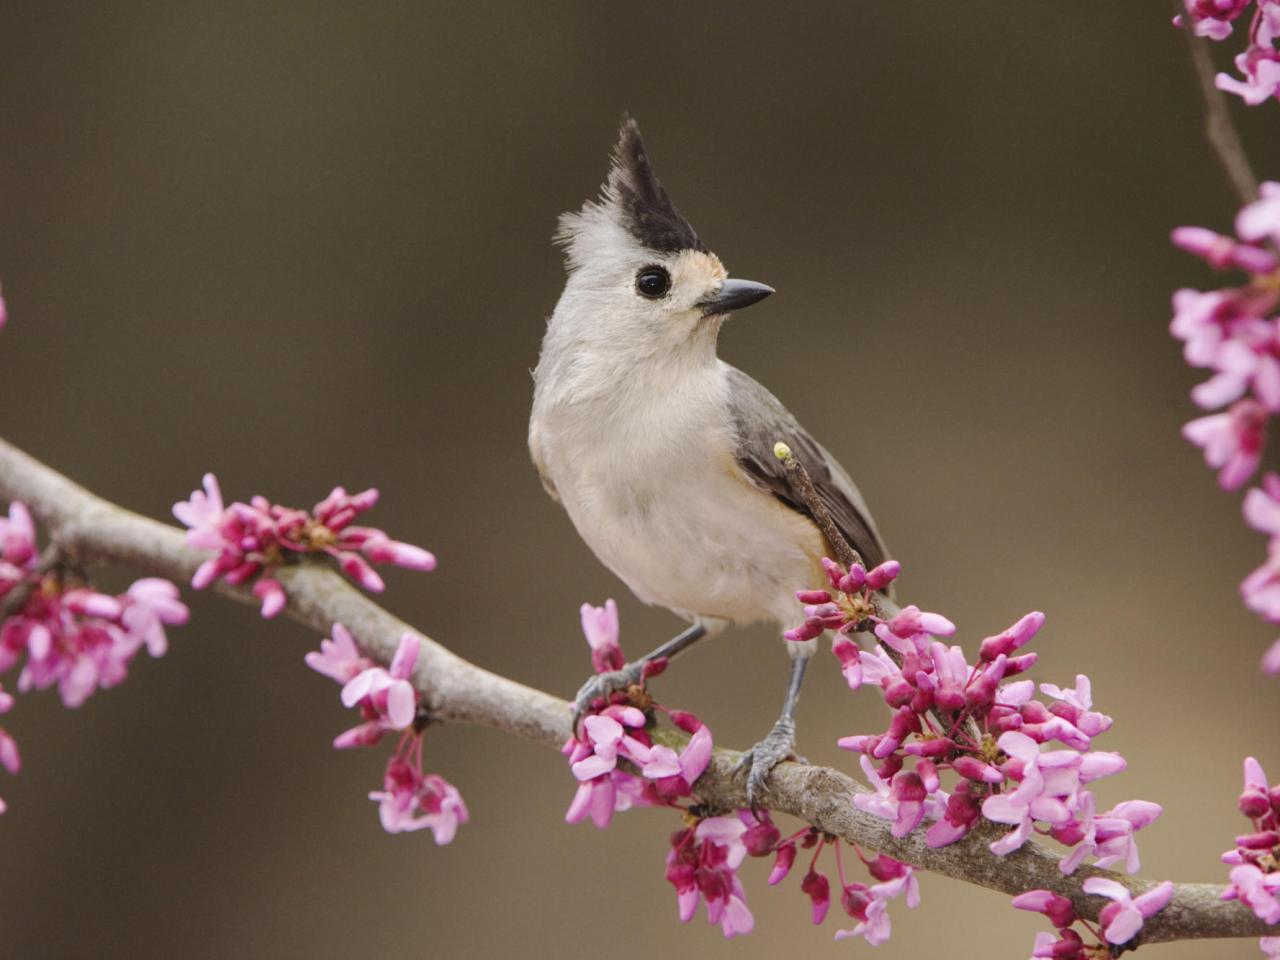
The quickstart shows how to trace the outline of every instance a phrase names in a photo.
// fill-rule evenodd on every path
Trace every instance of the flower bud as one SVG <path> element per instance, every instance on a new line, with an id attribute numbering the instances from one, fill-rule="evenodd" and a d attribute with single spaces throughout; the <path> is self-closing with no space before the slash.
<path id="1" fill-rule="evenodd" d="M 1061 929 L 1070 927 L 1078 918 L 1071 901 L 1064 897 L 1047 890 L 1032 890 L 1014 897 L 1011 903 L 1015 908 L 1043 913 L 1055 927 Z"/>
<path id="2" fill-rule="evenodd" d="M 777 848 L 775 862 L 767 881 L 769 885 L 775 885 L 785 878 L 790 871 L 797 854 L 797 849 L 794 842 L 789 842 Z"/>
<path id="3" fill-rule="evenodd" d="M 830 896 L 829 883 L 825 875 L 812 868 L 802 880 L 801 887 L 802 891 L 808 895 L 812 902 L 812 921 L 816 926 L 822 923 L 829 909 Z"/>
<path id="4" fill-rule="evenodd" d="M 853 564 L 848 573 L 841 577 L 837 585 L 838 589 L 847 594 L 860 593 L 867 582 L 867 575 L 865 569 L 859 564 Z"/>
<path id="5" fill-rule="evenodd" d="M 744 833 L 742 839 L 749 855 L 756 857 L 763 857 L 773 852 L 781 836 L 780 832 L 774 824 L 766 818 L 747 828 Z"/>
<path id="6" fill-rule="evenodd" d="M 881 590 L 894 580 L 900 574 L 901 566 L 897 561 L 887 560 L 866 573 L 866 585 L 873 590 Z"/>

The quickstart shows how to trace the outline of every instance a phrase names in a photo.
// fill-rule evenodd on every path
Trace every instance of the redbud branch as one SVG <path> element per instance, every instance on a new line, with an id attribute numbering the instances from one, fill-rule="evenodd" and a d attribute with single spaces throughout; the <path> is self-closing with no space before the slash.
<path id="1" fill-rule="evenodd" d="M 1231 118 L 1228 102 L 1222 91 L 1216 87 L 1214 67 L 1208 41 L 1195 33 L 1193 18 L 1187 14 L 1184 0 L 1171 0 L 1176 15 L 1181 17 L 1183 31 L 1197 76 L 1205 108 L 1205 130 L 1206 138 L 1218 157 L 1231 184 L 1243 204 L 1251 203 L 1258 198 L 1258 181 L 1252 169 L 1238 132 Z"/>
<path id="2" fill-rule="evenodd" d="M 1154 886 L 1154 881 L 1083 867 L 1067 878 L 1058 869 L 1059 857 L 1032 841 L 1005 858 L 992 855 L 986 847 L 1000 829 L 987 823 L 953 845 L 931 850 L 919 829 L 901 840 L 892 837 L 889 822 L 854 807 L 852 797 L 867 789 L 834 769 L 789 762 L 776 766 L 769 780 L 770 809 L 795 816 L 824 832 L 929 871 L 1010 894 L 1042 887 L 1070 898 L 1081 916 L 1095 920 L 1105 900 L 1080 893 L 1080 882 L 1088 876 L 1108 876 L 1127 884 L 1136 896 Z M 187 546 L 183 531 L 131 512 L 98 497 L 0 439 L 0 499 L 24 501 L 62 547 L 84 559 L 115 563 L 178 580 L 189 579 L 205 556 Z M 423 641 L 413 678 L 433 719 L 484 725 L 557 750 L 570 735 L 571 706 L 566 701 L 497 675 L 464 660 L 416 630 Z M 334 570 L 316 563 L 283 567 L 278 574 L 288 593 L 287 614 L 325 634 L 339 621 L 359 639 L 364 654 L 389 664 L 404 633 L 413 628 L 346 583 Z M 1225 887 L 1206 884 L 1179 884 L 1169 905 L 1143 925 L 1141 942 L 1265 935 L 1269 929 L 1241 904 L 1217 899 Z M 700 800 L 723 810 L 748 807 L 744 782 L 734 770 L 742 754 L 719 749 L 696 787 Z M 249 589 L 222 584 L 218 591 L 255 607 L 258 603 Z"/>
<path id="3" fill-rule="evenodd" d="M 863 559 L 843 535 L 826 506 L 821 500 L 807 471 L 784 442 L 778 441 L 774 448 L 775 456 L 780 460 L 820 530 L 835 551 L 837 559 L 847 570 L 856 564 L 865 566 Z"/>

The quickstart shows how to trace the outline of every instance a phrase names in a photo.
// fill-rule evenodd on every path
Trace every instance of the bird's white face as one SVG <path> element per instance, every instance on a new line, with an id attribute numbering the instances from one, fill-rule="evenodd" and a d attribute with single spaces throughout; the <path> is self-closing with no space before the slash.
<path id="1" fill-rule="evenodd" d="M 675 351 L 695 340 L 714 339 L 722 317 L 706 312 L 705 302 L 714 297 L 728 276 L 716 255 L 691 249 L 670 253 L 645 250 L 625 236 L 614 235 L 594 248 L 572 269 L 555 319 L 587 341 L 609 340 L 618 350 L 628 348 L 645 353 Z"/>

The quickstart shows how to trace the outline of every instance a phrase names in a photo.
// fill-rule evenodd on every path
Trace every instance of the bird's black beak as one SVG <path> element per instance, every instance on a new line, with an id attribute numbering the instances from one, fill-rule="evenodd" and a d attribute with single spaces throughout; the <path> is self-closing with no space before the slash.
<path id="1" fill-rule="evenodd" d="M 746 280 L 726 279 L 715 293 L 699 301 L 697 305 L 701 308 L 703 317 L 724 314 L 749 306 L 767 297 L 775 292 L 774 288 L 764 284 Z"/>

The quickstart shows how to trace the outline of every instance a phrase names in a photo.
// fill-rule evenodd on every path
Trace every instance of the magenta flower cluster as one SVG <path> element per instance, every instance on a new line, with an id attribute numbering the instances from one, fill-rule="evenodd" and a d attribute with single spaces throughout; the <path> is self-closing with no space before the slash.
<path id="1" fill-rule="evenodd" d="M 1261 764 L 1253 756 L 1244 760 L 1244 788 L 1238 799 L 1238 809 L 1251 823 L 1251 832 L 1235 837 L 1235 847 L 1222 855 L 1223 862 L 1230 865 L 1230 883 L 1222 899 L 1237 899 L 1244 903 L 1264 922 L 1270 924 L 1280 923 L 1280 785 L 1270 786 Z"/>
<path id="2" fill-rule="evenodd" d="M 1173 232 L 1173 243 L 1200 256 L 1217 269 L 1237 269 L 1249 275 L 1244 285 L 1204 292 L 1185 288 L 1174 293 L 1171 333 L 1184 342 L 1184 355 L 1190 366 L 1212 370 L 1214 375 L 1191 391 L 1193 400 L 1201 407 L 1226 409 L 1187 423 L 1183 435 L 1203 449 L 1206 462 L 1218 472 L 1218 482 L 1225 490 L 1239 489 L 1258 470 L 1270 421 L 1280 410 L 1280 261 L 1271 250 L 1280 238 L 1280 183 L 1263 184 L 1260 199 L 1242 208 L 1235 222 L 1236 237 L 1222 236 L 1202 228 L 1182 227 Z M 1244 580 L 1240 590 L 1246 606 L 1269 623 L 1280 623 L 1280 479 L 1271 473 L 1244 498 L 1244 516 L 1249 525 L 1271 537 L 1267 561 Z M 1280 673 L 1280 644 L 1278 640 L 1262 658 L 1263 670 Z"/>
<path id="3" fill-rule="evenodd" d="M 1186 0 L 1186 7 L 1196 33 L 1214 40 L 1224 40 L 1233 33 L 1233 23 L 1252 8 L 1248 23 L 1246 49 L 1235 57 L 1235 65 L 1241 76 L 1236 77 L 1223 73 L 1217 74 L 1216 83 L 1219 89 L 1238 96 L 1248 105 L 1256 105 L 1280 96 L 1280 51 L 1275 46 L 1280 33 L 1280 3 L 1275 0 L 1216 0 Z"/>
<path id="4" fill-rule="evenodd" d="M 441 776 L 424 772 L 422 754 L 423 731 L 427 719 L 411 677 L 421 648 L 420 639 L 411 633 L 404 634 L 389 669 L 378 666 L 361 654 L 352 635 L 340 624 L 333 624 L 332 637 L 322 640 L 320 650 L 309 652 L 304 659 L 308 666 L 342 684 L 341 699 L 345 707 L 359 709 L 363 722 L 335 737 L 335 750 L 377 745 L 387 733 L 399 733 L 397 746 L 386 766 L 383 789 L 369 793 L 369 799 L 378 802 L 381 824 L 389 834 L 430 828 L 437 844 L 451 843 L 459 825 L 468 822 L 468 811 L 458 790 Z"/>
<path id="5" fill-rule="evenodd" d="M 830 882 L 816 865 L 825 846 L 834 846 L 841 905 L 856 924 L 835 937 L 861 936 L 876 944 L 889 938 L 888 902 L 905 893 L 909 907 L 919 904 L 918 885 L 911 868 L 887 857 L 868 860 L 858 851 L 875 884 L 848 880 L 841 855 L 841 842 L 808 826 L 784 839 L 767 812 L 741 810 L 713 817 L 696 804 L 683 805 L 712 758 L 712 732 L 691 713 L 667 708 L 653 699 L 644 684 L 597 701 L 563 749 L 578 785 L 565 817 L 570 824 L 590 818 L 597 827 L 608 827 L 614 814 L 636 806 L 668 806 L 682 811 L 686 825 L 670 836 L 665 876 L 675 889 L 679 918 L 687 923 L 704 903 L 708 922 L 719 925 L 726 937 L 749 933 L 755 926 L 738 869 L 747 856 L 775 858 L 768 884 L 778 884 L 788 875 L 800 849 L 816 848 L 800 887 L 810 900 L 813 922 L 822 923 L 830 904 Z M 581 621 L 597 673 L 619 668 L 623 663 L 616 603 L 609 599 L 604 607 L 582 606 Z M 654 741 L 659 716 L 691 736 L 679 750 Z M 666 662 L 658 661 L 646 665 L 645 680 L 662 672 Z"/>
<path id="6" fill-rule="evenodd" d="M 1256 530 L 1269 536 L 1266 561 L 1246 577 L 1240 586 L 1241 595 L 1246 607 L 1270 624 L 1280 624 L 1280 476 L 1269 472 L 1263 479 L 1262 486 L 1248 490 L 1243 503 L 1245 521 Z M 1280 674 L 1280 638 L 1262 656 L 1261 668 L 1269 674 Z"/>
<path id="7" fill-rule="evenodd" d="M 1236 237 L 1223 236 L 1199 227 L 1180 227 L 1171 234 L 1174 244 L 1202 258 L 1216 269 L 1241 271 L 1249 275 L 1244 285 L 1208 291 L 1181 289 L 1174 294 L 1171 333 L 1183 343 L 1187 364 L 1212 371 L 1212 377 L 1192 390 L 1192 400 L 1205 409 L 1227 409 L 1192 421 L 1184 427 L 1184 435 L 1203 450 L 1207 464 L 1218 472 L 1219 485 L 1228 490 L 1240 488 L 1258 468 L 1265 444 L 1268 422 L 1280 409 L 1280 282 L 1277 257 L 1263 246 L 1280 236 L 1280 184 L 1266 183 L 1260 199 L 1243 207 L 1236 219 Z"/>
<path id="8" fill-rule="evenodd" d="M 833 849 L 839 892 L 838 902 L 846 914 L 855 921 L 853 928 L 837 930 L 835 940 L 862 936 L 871 946 L 888 942 L 891 932 L 888 903 L 905 894 L 906 905 L 912 909 L 920 904 L 919 884 L 912 867 L 882 854 L 870 860 L 857 845 L 849 844 L 875 883 L 850 880 L 846 872 L 843 855 L 844 841 L 824 834 L 812 827 L 803 828 L 783 840 L 765 812 L 747 834 L 748 851 L 760 857 L 772 852 L 776 859 L 767 883 L 777 885 L 790 873 L 800 850 L 814 849 L 800 886 L 810 901 L 812 922 L 816 925 L 823 923 L 830 908 L 832 890 L 829 877 L 818 868 L 821 854 L 828 846 Z"/>
<path id="9" fill-rule="evenodd" d="M 693 918 L 700 903 L 705 903 L 709 922 L 720 925 L 726 937 L 749 933 L 755 925 L 737 871 L 746 851 L 740 840 L 744 828 L 734 817 L 700 817 L 694 809 L 678 803 L 692 796 L 693 786 L 710 762 L 713 745 L 712 732 L 691 713 L 666 708 L 640 689 L 632 689 L 598 700 L 562 749 L 578 786 L 564 818 L 570 824 L 589 818 L 599 829 L 609 826 L 614 814 L 638 806 L 668 806 L 682 810 L 691 825 L 672 836 L 667 862 L 666 878 L 676 889 L 679 915 L 683 923 Z M 603 607 L 581 606 L 581 625 L 591 651 L 593 667 L 599 674 L 620 667 L 624 661 L 620 643 L 617 604 L 609 599 Z M 691 735 L 680 751 L 653 740 L 658 715 L 664 715 L 673 726 Z M 647 665 L 645 678 L 661 673 L 666 664 L 660 660 Z"/>
<path id="10" fill-rule="evenodd" d="M 353 495 L 339 486 L 309 511 L 272 504 L 262 496 L 253 496 L 248 504 L 237 502 L 225 507 L 216 477 L 210 472 L 203 477 L 203 488 L 172 507 L 175 517 L 188 527 L 187 542 L 196 549 L 215 551 L 215 555 L 200 565 L 192 579 L 194 589 L 203 589 L 220 578 L 233 585 L 254 581 L 253 593 L 261 600 L 262 617 L 272 618 L 282 610 L 288 600 L 282 583 L 272 575 L 283 565 L 307 555 L 329 555 L 345 573 L 369 591 L 382 592 L 385 583 L 371 565 L 389 563 L 416 570 L 432 571 L 437 563 L 433 555 L 422 548 L 393 540 L 380 529 L 353 525 L 353 521 L 376 504 L 379 492 L 372 488 Z"/>
<path id="11" fill-rule="evenodd" d="M 891 833 L 898 838 L 925 824 L 928 845 L 938 848 L 962 838 L 983 818 L 1014 828 L 989 845 L 993 853 L 1003 856 L 1021 847 L 1036 832 L 1049 835 L 1071 849 L 1059 864 L 1068 875 L 1090 855 L 1102 866 L 1121 864 L 1131 873 L 1140 866 L 1134 834 L 1161 815 L 1159 804 L 1131 800 L 1099 813 L 1089 784 L 1122 771 L 1127 764 L 1119 754 L 1091 750 L 1093 739 L 1111 727 L 1111 718 L 1093 709 L 1090 681 L 1081 674 L 1071 688 L 1040 684 L 1046 702 L 1036 698 L 1033 681 L 1013 679 L 1034 665 L 1037 655 L 1020 651 L 1044 624 L 1043 614 L 1032 612 L 1007 629 L 982 641 L 976 661 L 970 663 L 961 648 L 938 641 L 956 631 L 947 618 L 909 606 L 887 618 L 877 612 L 875 591 L 898 575 L 898 564 L 890 562 L 868 572 L 856 564 L 847 571 L 829 559 L 824 561 L 831 589 L 799 592 L 807 620 L 791 636 L 808 640 L 822 630 L 835 630 L 833 649 L 850 689 L 876 685 L 892 715 L 886 731 L 842 737 L 838 745 L 857 753 L 873 792 L 854 797 L 857 807 L 892 822 Z M 852 638 L 871 632 L 881 643 L 862 649 Z M 942 789 L 946 773 L 955 779 L 951 791 Z M 1060 749 L 1043 749 L 1056 741 Z"/>
<path id="12" fill-rule="evenodd" d="M 620 691 L 606 702 L 598 700 L 562 750 L 579 785 L 565 817 L 572 824 L 589 817 L 599 829 L 609 826 L 613 814 L 637 805 L 663 805 L 691 796 L 692 785 L 709 764 L 713 745 L 711 731 L 690 712 L 669 710 L 646 695 L 638 705 L 629 702 L 627 691 Z M 604 607 L 581 606 L 581 624 L 592 654 L 593 667 L 598 673 L 619 668 L 624 661 L 618 640 L 619 624 L 616 602 L 609 599 Z M 676 727 L 692 735 L 681 751 L 653 742 L 650 733 L 656 713 L 665 714 Z M 619 761 L 628 763 L 641 774 L 636 776 L 618 768 Z M 660 672 L 665 664 L 655 663 L 645 672 L 648 677 Z"/>
<path id="13" fill-rule="evenodd" d="M 1012 903 L 1015 908 L 1043 913 L 1057 929 L 1057 935 L 1044 932 L 1036 935 L 1032 958 L 1056 958 L 1060 960 L 1083 960 L 1090 957 L 1110 957 L 1118 954 L 1116 949 L 1130 942 L 1140 931 L 1145 921 L 1165 908 L 1174 894 L 1172 882 L 1163 882 L 1134 897 L 1129 889 L 1119 882 L 1101 877 L 1089 877 L 1083 883 L 1081 889 L 1088 894 L 1106 897 L 1112 901 L 1101 909 L 1097 926 L 1078 917 L 1070 899 L 1043 889 L 1029 891 L 1014 897 Z M 1083 935 L 1072 927 L 1078 922 L 1094 942 L 1090 944 Z"/>
<path id="14" fill-rule="evenodd" d="M 189 611 L 179 599 L 177 588 L 167 580 L 147 578 L 136 581 L 121 595 L 113 596 L 94 590 L 80 570 L 61 558 L 42 564 L 34 521 L 24 503 L 13 501 L 6 517 L 0 517 L 0 605 L 5 615 L 0 628 L 0 674 L 23 662 L 16 685 L 19 691 L 57 687 L 65 707 L 79 707 L 98 689 L 110 688 L 125 680 L 129 664 L 143 647 L 155 658 L 167 650 L 166 626 L 184 624 Z M 0 727 L 0 765 L 15 775 L 21 766 L 19 752 L 14 738 Z M 0 713 L 7 713 L 14 705 L 12 696 L 0 690 Z"/>

